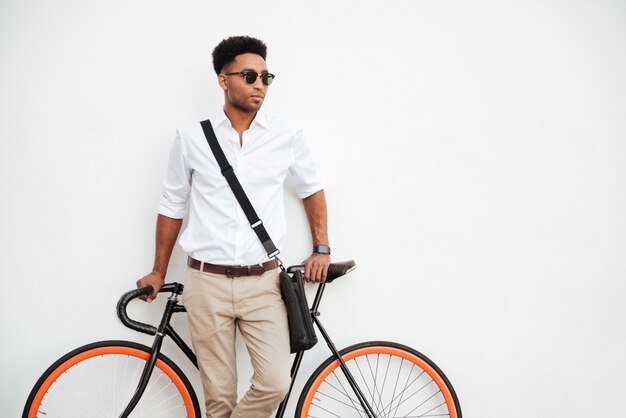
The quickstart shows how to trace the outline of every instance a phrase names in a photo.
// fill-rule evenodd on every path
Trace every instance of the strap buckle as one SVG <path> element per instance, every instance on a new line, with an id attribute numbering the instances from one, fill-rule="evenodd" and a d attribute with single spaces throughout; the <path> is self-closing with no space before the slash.
<path id="1" fill-rule="evenodd" d="M 273 258 L 277 261 L 278 265 L 278 266 L 283 272 L 286 271 L 284 266 L 283 265 L 282 261 L 277 257 L 277 255 L 279 252 L 277 249 L 276 255 L 273 256 Z"/>
<path id="2" fill-rule="evenodd" d="M 276 249 L 276 250 L 269 254 L 268 255 L 269 258 L 276 258 L 278 261 L 277 255 L 280 254 L 280 250 L 278 249 Z"/>

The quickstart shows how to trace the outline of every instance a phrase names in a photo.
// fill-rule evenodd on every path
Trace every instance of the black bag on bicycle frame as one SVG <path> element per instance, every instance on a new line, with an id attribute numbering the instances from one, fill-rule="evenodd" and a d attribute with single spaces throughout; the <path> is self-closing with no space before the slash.
<path id="1" fill-rule="evenodd" d="M 290 343 L 291 353 L 295 353 L 307 350 L 313 347 L 318 341 L 315 333 L 305 292 L 303 274 L 300 270 L 296 270 L 291 276 L 285 271 L 280 271 L 280 277 L 281 293 L 287 309 L 290 337 Z"/>
<path id="2" fill-rule="evenodd" d="M 301 271 L 297 271 L 291 275 L 286 271 L 277 256 L 280 252 L 275 246 L 244 191 L 218 142 L 209 119 L 200 123 L 208 143 L 219 165 L 220 169 L 246 216 L 252 228 L 257 235 L 269 257 L 277 260 L 281 269 L 280 278 L 281 294 L 286 306 L 288 316 L 291 354 L 307 350 L 313 347 L 318 341 L 314 329 L 304 287 L 304 279 Z"/>

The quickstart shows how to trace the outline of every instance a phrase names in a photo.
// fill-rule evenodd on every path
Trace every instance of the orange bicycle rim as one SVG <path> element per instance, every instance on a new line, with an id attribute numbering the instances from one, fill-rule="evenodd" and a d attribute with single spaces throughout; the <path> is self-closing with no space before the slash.
<path id="1" fill-rule="evenodd" d="M 27 418 L 37 418 L 38 408 L 43 398 L 57 378 L 69 369 L 80 362 L 97 356 L 113 354 L 117 354 L 126 355 L 142 359 L 146 361 L 150 358 L 150 354 L 136 348 L 121 346 L 107 346 L 89 350 L 76 355 L 64 362 L 49 375 L 40 387 L 31 404 L 31 409 Z M 155 366 L 161 370 L 170 378 L 177 388 L 183 399 L 188 417 L 195 416 L 192 399 L 184 384 L 177 374 L 166 364 L 162 360 L 157 359 Z"/>

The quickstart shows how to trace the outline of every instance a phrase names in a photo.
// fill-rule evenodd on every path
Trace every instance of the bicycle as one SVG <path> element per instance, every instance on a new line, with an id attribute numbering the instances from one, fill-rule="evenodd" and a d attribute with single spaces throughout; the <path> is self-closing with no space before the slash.
<path id="1" fill-rule="evenodd" d="M 117 304 L 117 314 L 124 325 L 136 331 L 156 336 L 151 347 L 129 341 L 114 340 L 91 343 L 74 350 L 59 359 L 46 370 L 32 389 L 23 412 L 23 418 L 120 417 L 171 417 L 201 418 L 203 414 L 191 383 L 178 366 L 160 351 L 164 337 L 168 335 L 197 368 L 196 356 L 169 323 L 173 313 L 185 312 L 185 307 L 177 301 L 183 290 L 183 285 L 175 282 L 164 285 L 160 292 L 171 292 L 167 302 L 158 328 L 129 318 L 125 309 L 131 300 L 153 292 L 151 287 L 135 289 L 124 294 Z M 415 349 L 394 342 L 378 341 L 361 342 L 338 351 L 320 321 L 318 310 L 326 285 L 355 269 L 354 261 L 330 264 L 326 281 L 319 284 L 310 311 L 312 320 L 332 353 L 312 374 L 301 392 L 296 409 L 296 417 L 385 418 L 443 417 L 462 418 L 461 408 L 456 394 L 448 379 L 435 363 Z M 275 417 L 283 417 L 304 352 L 295 355 L 291 370 L 292 381 L 288 393 L 278 408 Z M 290 266 L 288 272 L 302 271 L 304 266 Z"/>

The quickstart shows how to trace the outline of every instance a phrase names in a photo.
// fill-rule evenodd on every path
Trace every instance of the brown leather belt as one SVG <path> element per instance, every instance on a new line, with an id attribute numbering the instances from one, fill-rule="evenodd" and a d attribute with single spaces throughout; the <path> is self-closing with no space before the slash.
<path id="1" fill-rule="evenodd" d="M 202 271 L 207 272 L 225 275 L 232 278 L 237 277 L 245 276 L 260 275 L 267 271 L 274 269 L 278 267 L 278 262 L 275 260 L 271 260 L 260 264 L 244 266 L 246 265 L 217 265 L 199 261 L 190 257 L 188 259 L 188 266 L 197 270 L 201 270 L 202 265 Z"/>

